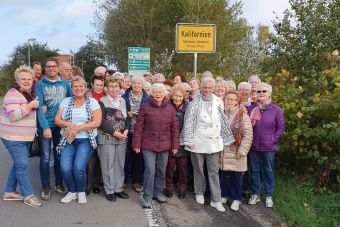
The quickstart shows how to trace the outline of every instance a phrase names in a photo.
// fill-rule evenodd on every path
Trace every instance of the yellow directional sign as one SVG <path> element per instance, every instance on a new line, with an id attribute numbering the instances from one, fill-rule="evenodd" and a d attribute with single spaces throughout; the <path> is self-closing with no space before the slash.
<path id="1" fill-rule="evenodd" d="M 183 53 L 211 53 L 216 51 L 216 25 L 212 24 L 187 24 L 178 23 L 176 26 L 176 52 Z"/>

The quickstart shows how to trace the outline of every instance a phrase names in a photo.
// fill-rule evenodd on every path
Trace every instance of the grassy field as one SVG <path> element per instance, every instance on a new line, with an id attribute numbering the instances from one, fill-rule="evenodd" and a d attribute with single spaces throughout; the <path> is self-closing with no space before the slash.
<path id="1" fill-rule="evenodd" d="M 274 209 L 281 214 L 287 219 L 287 225 L 303 227 L 306 226 L 323 226 L 327 227 L 336 226 L 340 226 L 340 192 L 331 191 L 324 188 L 320 188 L 311 183 L 303 183 L 286 176 L 277 176 L 275 180 L 275 188 L 273 197 L 274 201 Z"/>

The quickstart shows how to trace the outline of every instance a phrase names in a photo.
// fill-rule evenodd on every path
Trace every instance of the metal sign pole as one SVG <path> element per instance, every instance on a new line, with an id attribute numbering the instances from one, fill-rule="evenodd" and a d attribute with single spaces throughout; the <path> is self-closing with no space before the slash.
<path id="1" fill-rule="evenodd" d="M 197 53 L 194 53 L 194 77 L 197 78 Z"/>

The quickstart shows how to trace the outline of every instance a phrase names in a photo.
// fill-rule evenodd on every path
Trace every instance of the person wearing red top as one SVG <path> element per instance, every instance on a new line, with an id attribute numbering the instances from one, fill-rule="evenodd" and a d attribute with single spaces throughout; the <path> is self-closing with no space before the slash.
<path id="1" fill-rule="evenodd" d="M 92 188 L 93 193 L 97 194 L 100 193 L 99 185 L 101 177 L 101 170 L 100 163 L 97 151 L 96 149 L 87 165 L 88 173 L 88 184 L 86 192 L 88 194 L 90 194 Z M 105 77 L 100 75 L 97 75 L 93 74 L 90 80 L 91 84 L 91 89 L 87 94 L 88 96 L 93 98 L 99 101 L 102 97 L 106 96 L 106 94 L 104 90 L 104 85 Z"/>
<path id="2" fill-rule="evenodd" d="M 41 63 L 39 62 L 33 62 L 33 64 L 32 68 L 34 72 L 34 77 L 33 84 L 31 89 L 33 94 L 35 94 L 35 86 L 38 80 L 42 79 L 43 76 L 42 71 Z"/>

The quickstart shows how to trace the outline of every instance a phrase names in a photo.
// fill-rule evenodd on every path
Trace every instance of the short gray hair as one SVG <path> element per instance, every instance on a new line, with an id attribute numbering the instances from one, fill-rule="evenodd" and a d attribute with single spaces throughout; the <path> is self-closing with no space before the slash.
<path id="1" fill-rule="evenodd" d="M 236 85 L 234 81 L 232 80 L 227 80 L 226 83 L 229 90 L 229 86 L 227 85 L 230 85 L 234 88 L 232 89 L 236 91 Z"/>
<path id="2" fill-rule="evenodd" d="M 211 82 L 214 88 L 215 86 L 215 79 L 211 77 L 206 77 L 202 78 L 200 87 L 203 87 L 205 84 L 210 82 L 210 84 Z"/>
<path id="3" fill-rule="evenodd" d="M 257 91 L 264 89 L 263 88 L 267 90 L 270 94 L 271 96 L 272 92 L 272 86 L 270 84 L 264 83 L 260 83 L 257 87 Z"/>
<path id="4" fill-rule="evenodd" d="M 15 70 L 14 75 L 16 82 L 18 79 L 18 75 L 23 72 L 24 72 L 28 73 L 32 75 L 32 78 L 36 77 L 35 76 L 35 74 L 33 70 L 29 67 L 25 65 L 23 65 L 21 66 Z"/>
<path id="5" fill-rule="evenodd" d="M 154 74 L 154 75 L 152 80 L 154 84 L 156 80 L 159 79 L 163 79 L 161 80 L 165 81 L 165 78 L 163 74 L 162 73 L 158 73 Z"/>
<path id="6" fill-rule="evenodd" d="M 248 83 L 251 83 L 251 79 L 256 78 L 258 81 L 258 83 L 261 83 L 261 81 L 258 75 L 256 74 L 252 74 L 254 75 L 249 76 L 248 81 Z"/>
<path id="7" fill-rule="evenodd" d="M 213 77 L 213 76 L 211 72 L 210 71 L 206 71 L 202 73 L 201 78 L 202 79 L 206 77 L 214 78 Z"/>
<path id="8" fill-rule="evenodd" d="M 244 88 L 245 89 L 249 90 L 250 92 L 251 88 L 251 84 L 247 82 L 241 82 L 240 84 L 239 82 L 237 89 L 238 91 Z"/>
<path id="9" fill-rule="evenodd" d="M 227 86 L 226 82 L 223 78 L 219 77 L 217 77 L 215 81 L 215 84 L 221 83 L 222 84 L 227 88 Z"/>
<path id="10" fill-rule="evenodd" d="M 151 88 L 151 82 L 150 84 L 147 80 L 143 86 L 143 89 L 147 88 Z"/>
<path id="11" fill-rule="evenodd" d="M 164 84 L 162 83 L 156 83 L 152 85 L 151 88 L 150 94 L 153 95 L 154 91 L 154 90 L 159 89 L 163 89 L 164 94 L 166 95 L 168 93 L 166 89 Z"/>
<path id="12" fill-rule="evenodd" d="M 134 75 L 136 76 L 132 76 L 131 79 L 131 84 L 132 84 L 136 81 L 141 81 L 144 88 L 146 82 L 143 76 L 139 75 Z"/>

